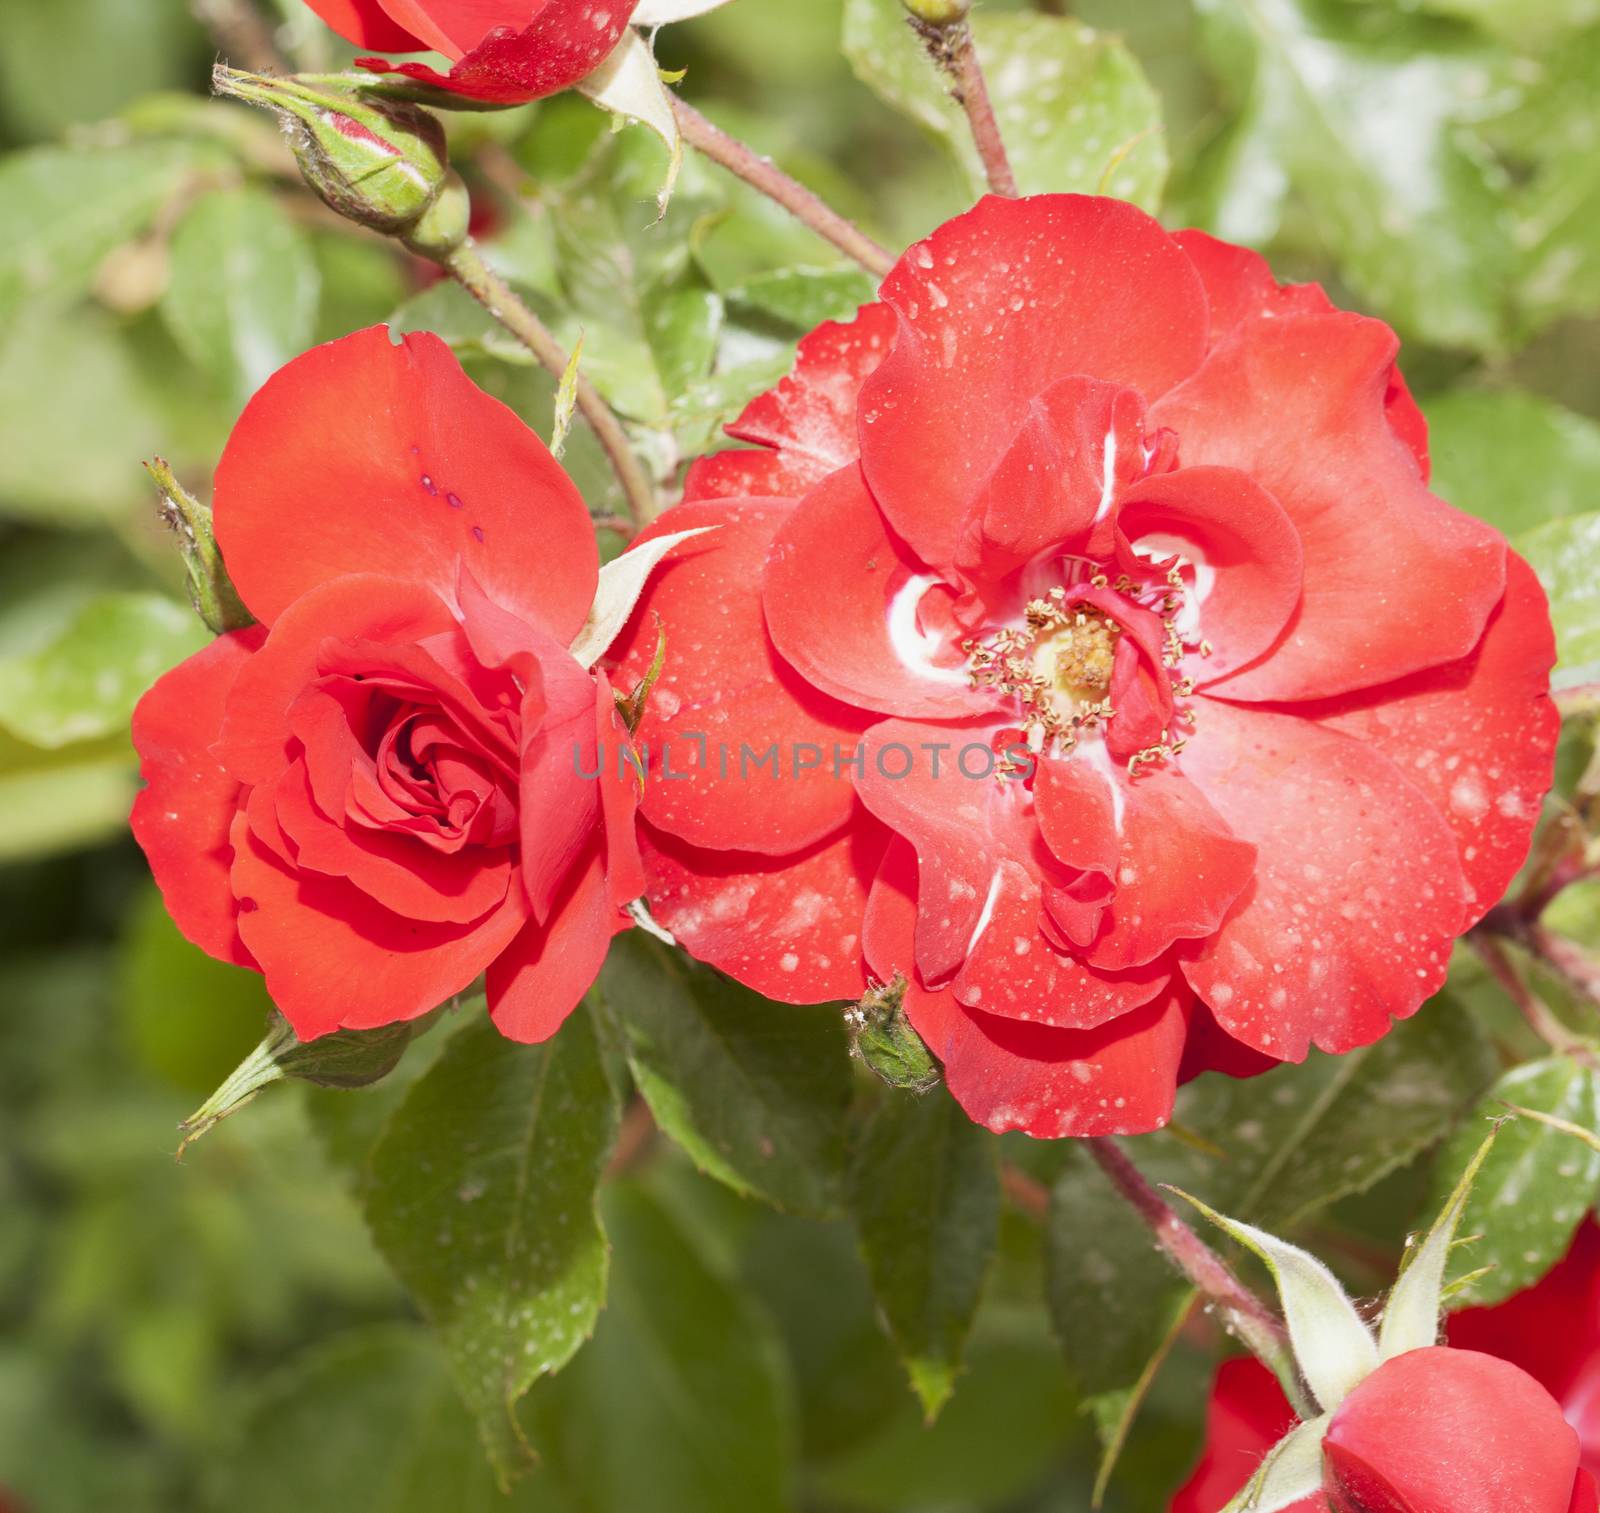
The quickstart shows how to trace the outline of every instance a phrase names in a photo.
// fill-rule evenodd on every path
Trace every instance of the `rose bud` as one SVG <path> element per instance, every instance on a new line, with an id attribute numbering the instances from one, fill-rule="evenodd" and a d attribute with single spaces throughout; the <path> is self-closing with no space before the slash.
<path id="1" fill-rule="evenodd" d="M 285 78 L 249 74 L 218 65 L 212 78 L 217 92 L 277 111 L 306 181 L 330 207 L 348 219 L 386 234 L 403 234 L 416 227 L 435 205 L 448 181 L 448 155 L 443 129 L 436 119 L 415 105 L 366 97 Z"/>
<path id="2" fill-rule="evenodd" d="M 954 25 L 966 19 L 970 10 L 970 0 L 901 0 L 902 5 L 913 19 L 926 25 L 942 28 Z"/>
<path id="3" fill-rule="evenodd" d="M 1362 1381 L 1338 1409 L 1323 1441 L 1324 1488 L 1332 1513 L 1400 1513 L 1412 1509 L 1437 1509 L 1455 1513 L 1570 1513 L 1580 1476 L 1578 1436 L 1562 1416 L 1560 1405 L 1535 1379 L 1511 1363 L 1477 1352 L 1438 1346 L 1412 1351 L 1387 1362 Z"/>

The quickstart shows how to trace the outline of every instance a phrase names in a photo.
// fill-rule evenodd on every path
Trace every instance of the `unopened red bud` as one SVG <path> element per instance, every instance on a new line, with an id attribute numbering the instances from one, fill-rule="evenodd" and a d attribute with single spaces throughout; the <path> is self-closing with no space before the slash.
<path id="1" fill-rule="evenodd" d="M 965 20 L 970 12 L 970 0 L 901 0 L 903 7 L 914 19 L 927 25 L 941 28 L 954 25 Z"/>
<path id="2" fill-rule="evenodd" d="M 448 157 L 444 131 L 437 119 L 416 105 L 371 96 L 324 83 L 245 73 L 219 65 L 213 74 L 216 92 L 270 108 L 279 115 L 305 179 L 332 209 L 360 224 L 388 234 L 408 234 L 432 211 L 448 179 Z"/>

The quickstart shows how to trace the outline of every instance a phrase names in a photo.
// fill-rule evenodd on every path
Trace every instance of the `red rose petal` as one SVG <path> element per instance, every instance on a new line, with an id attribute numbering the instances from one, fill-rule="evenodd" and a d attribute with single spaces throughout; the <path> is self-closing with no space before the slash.
<path id="1" fill-rule="evenodd" d="M 509 1039 L 523 1043 L 540 1043 L 554 1035 L 594 982 L 613 936 L 629 924 L 624 916 L 619 915 L 609 900 L 602 848 L 597 844 L 588 857 L 574 869 L 546 924 L 529 921 L 506 950 L 488 968 L 486 984 L 489 1012 L 498 1030 Z"/>
<path id="2" fill-rule="evenodd" d="M 859 456 L 857 405 L 861 387 L 891 348 L 898 324 L 893 311 L 884 304 L 868 304 L 849 322 L 825 322 L 799 342 L 793 371 L 774 388 L 755 398 L 727 429 L 729 434 L 775 452 L 724 452 L 695 462 L 685 483 L 685 501 L 736 494 L 798 496 Z"/>
<path id="3" fill-rule="evenodd" d="M 432 923 L 471 924 L 502 905 L 514 872 L 508 851 L 477 848 L 445 854 L 406 834 L 343 825 L 317 810 L 303 764 L 296 763 L 275 788 L 275 807 L 279 824 L 296 849 L 296 864 L 304 870 L 344 879 L 385 908 L 406 918 Z"/>
<path id="4" fill-rule="evenodd" d="M 235 427 L 216 475 L 216 531 L 238 592 L 258 618 L 271 624 L 295 600 L 331 580 L 357 573 L 413 582 L 451 603 L 465 566 L 494 600 L 567 645 L 582 626 L 594 597 L 599 562 L 592 527 L 579 492 L 543 444 L 510 410 L 472 385 L 445 343 L 429 334 L 411 334 L 396 344 L 380 326 L 313 349 L 278 371 L 252 399 Z"/>
<path id="5" fill-rule="evenodd" d="M 1177 618 L 1186 640 L 1202 638 L 1210 644 L 1209 655 L 1190 654 L 1179 669 L 1203 686 L 1247 665 L 1271 646 L 1289 622 L 1303 590 L 1303 559 L 1299 535 L 1277 502 L 1248 476 L 1233 469 L 1199 466 L 1148 478 L 1132 486 L 1118 510 L 1116 525 L 1135 551 L 1143 544 L 1145 557 L 1164 558 L 1177 554 L 1196 564 L 1198 572 Z"/>
<path id="6" fill-rule="evenodd" d="M 930 650 L 916 618 L 918 599 L 934 581 L 889 534 L 857 468 L 849 466 L 816 487 L 778 524 L 765 565 L 762 596 L 768 630 L 782 656 L 815 687 L 854 706 L 890 714 L 937 717 L 979 714 L 994 707 L 993 697 L 973 691 L 964 661 L 952 665 L 944 650 Z"/>
<path id="7" fill-rule="evenodd" d="M 1085 960 L 1099 968 L 1115 972 L 1151 962 L 1177 940 L 1211 936 L 1254 873 L 1255 847 L 1237 839 L 1189 780 L 1172 767 L 1150 768 L 1131 781 L 1123 767 L 1108 763 L 1098 768 L 1083 760 L 1041 761 L 1033 792 L 1040 829 L 1054 856 L 1071 868 L 1104 871 L 1115 890 L 1099 935 L 1084 949 Z M 1111 841 L 1110 866 L 1105 855 L 1107 839 Z"/>
<path id="8" fill-rule="evenodd" d="M 501 106 L 524 103 L 564 90 L 598 68 L 621 39 L 638 0 L 543 0 L 543 4 L 515 4 L 502 0 L 382 0 L 392 16 L 456 62 L 446 76 L 418 62 L 393 66 L 380 59 L 357 58 L 358 65 L 379 72 L 392 71 L 469 98 Z"/>
<path id="9" fill-rule="evenodd" d="M 1020 200 L 988 197 L 908 250 L 882 284 L 882 297 L 900 316 L 895 347 L 860 392 L 861 457 L 868 484 L 893 528 L 925 562 L 938 566 L 952 563 L 974 496 L 1021 429 L 1035 397 L 1060 379 L 1079 374 L 1137 389 L 1149 402 L 1196 369 L 1206 348 L 1205 294 L 1191 261 L 1151 217 L 1124 202 L 1078 195 L 1049 195 Z"/>
<path id="10" fill-rule="evenodd" d="M 891 847 L 872 889 L 865 924 L 866 959 L 875 976 L 886 983 L 902 973 L 906 979 L 904 1006 L 912 1025 L 942 1063 L 949 1090 L 973 1120 L 996 1132 L 1017 1129 L 1042 1139 L 1140 1132 L 1161 1128 L 1170 1119 L 1185 1031 L 1186 1009 L 1182 993 L 1170 993 L 1098 1030 L 1074 1031 L 998 1018 L 962 1006 L 951 991 L 930 992 L 918 981 L 913 960 L 917 883 L 915 854 L 907 842 L 898 841 Z"/>
<path id="11" fill-rule="evenodd" d="M 785 1003 L 816 1003 L 859 998 L 868 986 L 861 951 L 861 930 L 869 888 L 888 840 L 888 832 L 867 819 L 802 852 L 777 858 L 736 851 L 702 851 L 647 827 L 642 834 L 651 914 L 688 951 L 766 997 Z"/>
<path id="12" fill-rule="evenodd" d="M 424 50 L 428 45 L 396 22 L 386 11 L 380 0 L 307 0 L 307 4 L 326 24 L 342 37 L 356 46 L 398 51 Z"/>
<path id="13" fill-rule="evenodd" d="M 1210 309 L 1211 345 L 1217 345 L 1233 333 L 1235 327 L 1248 319 L 1325 314 L 1337 309 L 1320 285 L 1313 283 L 1279 285 L 1265 258 L 1252 250 L 1218 240 L 1199 230 L 1182 230 L 1173 237 L 1191 259 L 1204 284 Z M 1428 435 L 1426 423 L 1397 366 L 1391 370 L 1385 393 L 1385 407 L 1391 430 L 1414 454 L 1424 483 L 1429 477 Z"/>
<path id="14" fill-rule="evenodd" d="M 131 819 L 133 833 L 146 855 L 170 915 L 186 938 L 217 959 L 249 967 L 255 964 L 239 935 L 236 923 L 237 906 L 228 882 L 232 862 L 230 830 L 244 796 L 239 782 L 210 753 L 222 724 L 225 702 L 239 672 L 266 637 L 260 626 L 225 634 L 162 676 L 140 700 L 132 719 L 132 736 L 147 786 L 134 801 Z"/>
<path id="15" fill-rule="evenodd" d="M 1456 835 L 1472 902 L 1470 924 L 1498 901 L 1525 858 L 1551 780 L 1561 717 L 1547 691 L 1556 649 L 1544 593 L 1528 564 L 1511 552 L 1505 599 L 1492 615 L 1480 646 L 1466 659 L 1417 674 L 1366 696 L 1357 695 L 1325 705 L 1296 707 L 1320 722 L 1370 744 L 1393 760 L 1415 785 L 1427 793 Z"/>
<path id="16" fill-rule="evenodd" d="M 1207 358 L 1203 369 L 1153 407 L 1151 421 L 1177 430 L 1185 465 L 1212 464 L 1244 470 L 1273 495 L 1300 534 L 1305 557 L 1301 609 L 1273 654 L 1218 687 L 1230 698 L 1258 700 L 1311 698 L 1368 687 L 1464 656 L 1475 644 L 1504 587 L 1504 540 L 1490 528 L 1450 508 L 1427 492 L 1408 451 L 1390 430 L 1382 404 L 1397 340 L 1382 323 L 1340 313 L 1249 322 Z"/>
<path id="17" fill-rule="evenodd" d="M 1183 971 L 1230 1036 L 1282 1060 L 1301 1060 L 1311 1044 L 1339 1054 L 1378 1039 L 1394 1017 L 1408 1017 L 1443 982 L 1452 942 L 1463 927 L 1467 894 L 1453 835 L 1427 796 L 1379 751 L 1308 720 L 1199 697 L 1196 725 L 1181 759 L 1182 770 L 1239 838 L 1258 847 L 1254 883 Z"/>
<path id="18" fill-rule="evenodd" d="M 664 669 L 647 702 L 635 739 L 651 764 L 642 811 L 651 823 L 699 846 L 782 854 L 816 843 L 847 821 L 855 802 L 848 774 L 835 771 L 836 747 L 847 761 L 870 717 L 847 708 L 809 686 L 779 656 L 767 635 L 760 600 L 761 572 L 772 536 L 787 514 L 787 506 L 774 501 L 746 500 L 681 505 L 667 512 L 639 539 L 709 525 L 717 528 L 674 549 L 654 574 L 629 625 L 612 648 L 614 685 L 627 694 L 642 680 L 657 654 L 659 623 L 668 633 Z M 775 746 L 774 761 L 755 765 Z"/>
<path id="19" fill-rule="evenodd" d="M 1019 781 L 998 782 L 972 754 L 989 748 L 976 732 L 931 725 L 886 720 L 867 733 L 865 770 L 856 779 L 857 790 L 872 813 L 914 846 L 920 877 L 915 935 L 917 969 L 924 983 L 949 985 L 961 1003 L 993 1015 L 1076 1029 L 1090 1029 L 1152 1000 L 1171 974 L 1164 966 L 1115 975 L 1095 970 L 1062 950 L 1041 932 L 1046 887 L 1067 885 L 1071 874 L 1052 859 L 1034 820 L 1032 801 Z"/>
<path id="20" fill-rule="evenodd" d="M 259 840 L 241 816 L 233 827 L 232 889 L 240 901 L 239 932 L 266 978 L 268 991 L 301 1040 L 311 1040 L 339 1028 L 370 1028 L 419 1017 L 469 985 L 511 941 L 527 917 L 519 890 L 510 890 L 504 906 L 474 926 L 433 924 L 396 915 L 344 880 L 295 870 Z"/>
<path id="21" fill-rule="evenodd" d="M 322 675 L 322 654 L 331 641 L 382 644 L 386 658 L 399 655 L 398 647 L 414 651 L 417 638 L 453 630 L 456 623 L 435 591 L 408 581 L 356 574 L 333 581 L 306 594 L 283 614 L 256 655 L 241 669 L 228 703 L 217 746 L 218 759 L 240 780 L 261 784 L 277 777 L 289 756 L 290 711 L 307 687 Z"/>
<path id="22" fill-rule="evenodd" d="M 1325 1489 L 1336 1505 L 1348 1500 L 1369 1513 L 1411 1513 L 1415 1510 L 1447 1509 L 1451 1513 L 1568 1513 L 1578 1477 L 1578 1440 L 1553 1398 L 1527 1373 L 1496 1357 L 1448 1347 L 1426 1347 L 1388 1360 L 1360 1383 L 1334 1414 L 1323 1443 Z"/>

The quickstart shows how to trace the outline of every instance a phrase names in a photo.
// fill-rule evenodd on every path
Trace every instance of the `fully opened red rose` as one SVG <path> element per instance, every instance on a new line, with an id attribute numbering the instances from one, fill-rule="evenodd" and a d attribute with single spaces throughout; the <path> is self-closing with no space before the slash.
<path id="1" fill-rule="evenodd" d="M 588 514 L 574 486 L 541 442 L 509 410 L 473 387 L 441 340 L 371 329 L 311 351 L 278 372 L 245 408 L 216 475 L 215 529 L 237 591 L 260 624 L 224 636 L 165 676 L 140 703 L 132 727 L 148 786 L 136 803 L 132 823 L 178 927 L 211 955 L 263 971 L 270 993 L 301 1039 L 424 1014 L 486 971 L 490 1012 L 505 1035 L 530 1042 L 551 1035 L 592 981 L 626 904 L 643 890 L 633 827 L 634 792 L 614 775 L 596 783 L 596 747 L 624 740 L 606 677 L 589 672 L 568 650 L 595 601 L 598 556 Z"/>
<path id="2" fill-rule="evenodd" d="M 1294 1504 L 1291 1513 L 1326 1513 L 1333 1508 L 1424 1510 L 1434 1513 L 1594 1513 L 1594 1473 L 1600 1473 L 1600 1230 L 1586 1222 L 1567 1258 L 1536 1286 L 1495 1307 L 1464 1310 L 1449 1319 L 1449 1349 L 1414 1350 L 1381 1368 L 1346 1399 L 1324 1443 L 1325 1492 Z M 1220 1513 L 1295 1419 L 1271 1372 L 1250 1358 L 1226 1362 L 1218 1373 L 1208 1414 L 1206 1449 L 1193 1475 L 1172 1503 L 1172 1513 Z"/>
<path id="3" fill-rule="evenodd" d="M 1316 286 L 1278 287 L 1259 257 L 1193 232 L 1173 236 L 1129 204 L 1086 196 L 984 201 L 908 251 L 852 324 L 823 326 L 803 342 L 794 374 L 729 429 L 757 447 L 703 459 L 661 531 L 720 522 L 716 535 L 678 549 L 645 602 L 622 667 L 642 671 L 660 615 L 673 653 L 639 734 L 689 778 L 653 783 L 643 806 L 652 911 L 690 950 L 778 999 L 821 1002 L 904 977 L 906 1010 L 975 1120 L 1044 1137 L 1149 1130 L 1168 1119 L 1179 1075 L 1210 1064 L 1237 1069 L 1370 1043 L 1440 986 L 1453 940 L 1495 902 L 1524 855 L 1551 769 L 1558 719 L 1546 692 L 1554 645 L 1541 589 L 1495 531 L 1429 494 L 1424 424 L 1395 367 L 1396 337 L 1380 322 L 1335 310 Z M 777 772 L 737 760 L 778 743 Z"/>
<path id="4" fill-rule="evenodd" d="M 313 10 L 342 36 L 358 46 L 394 51 L 439 51 L 453 63 L 447 75 L 418 61 L 394 65 L 375 58 L 360 59 L 362 65 L 377 72 L 391 72 L 488 104 L 513 106 L 564 90 L 599 67 L 622 37 L 640 0 L 306 0 Z"/>

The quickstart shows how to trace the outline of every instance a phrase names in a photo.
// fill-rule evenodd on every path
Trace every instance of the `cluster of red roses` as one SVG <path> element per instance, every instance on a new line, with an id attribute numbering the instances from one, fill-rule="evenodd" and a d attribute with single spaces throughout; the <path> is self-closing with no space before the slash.
<path id="1" fill-rule="evenodd" d="M 176 921 L 210 953 L 257 968 L 301 1037 L 418 1017 L 486 971 L 491 1015 L 515 1039 L 548 1037 L 584 992 L 636 899 L 691 953 L 784 1002 L 847 1000 L 891 981 L 962 1105 L 982 1124 L 1049 1137 L 1149 1130 L 1167 1120 L 1178 1081 L 1210 1066 L 1235 1071 L 1372 1042 L 1441 984 L 1452 941 L 1494 903 L 1523 857 L 1553 762 L 1552 633 L 1539 585 L 1497 533 L 1428 493 L 1424 423 L 1395 367 L 1395 337 L 1382 323 L 1335 310 L 1315 286 L 1276 286 L 1260 258 L 1103 198 L 988 199 L 910 249 L 856 319 L 809 335 L 792 374 L 729 428 L 752 446 L 697 461 L 679 503 L 642 536 L 714 526 L 671 552 L 599 670 L 571 655 L 597 589 L 597 547 L 582 499 L 548 451 L 509 411 L 474 388 L 438 339 L 368 330 L 305 354 L 267 383 L 242 415 L 216 476 L 215 530 L 239 594 L 259 624 L 225 636 L 158 683 L 134 721 L 148 783 L 133 820 Z M 632 735 L 615 712 L 654 658 L 660 630 L 667 661 Z M 644 784 L 613 754 L 628 742 L 672 758 Z"/>

